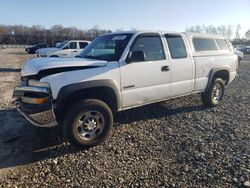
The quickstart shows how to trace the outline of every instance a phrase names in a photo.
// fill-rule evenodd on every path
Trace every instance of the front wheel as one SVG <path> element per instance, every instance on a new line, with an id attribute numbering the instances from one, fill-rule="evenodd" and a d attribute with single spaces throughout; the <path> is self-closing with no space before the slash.
<path id="1" fill-rule="evenodd" d="M 220 78 L 215 78 L 212 83 L 209 89 L 201 95 L 202 101 L 204 105 L 211 107 L 219 105 L 222 101 L 224 96 L 225 90 L 225 86 L 224 81 Z"/>
<path id="2" fill-rule="evenodd" d="M 113 125 L 113 116 L 111 111 L 109 107 L 103 102 L 99 100 L 95 99 L 89 99 L 81 102 L 81 101 L 72 106 L 67 115 L 63 125 L 63 134 L 66 139 L 70 141 L 71 144 L 85 148 L 91 147 L 100 144 L 106 140 L 110 133 Z"/>

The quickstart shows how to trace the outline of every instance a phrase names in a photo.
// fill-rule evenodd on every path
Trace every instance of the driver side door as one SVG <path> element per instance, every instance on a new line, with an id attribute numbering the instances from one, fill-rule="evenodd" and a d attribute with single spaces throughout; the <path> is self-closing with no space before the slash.
<path id="1" fill-rule="evenodd" d="M 123 101 L 123 108 L 128 108 L 154 102 L 163 100 L 170 97 L 171 76 L 170 69 L 170 61 L 166 57 L 164 50 L 163 37 L 156 33 L 149 34 L 141 34 L 136 37 L 130 48 L 129 56 L 132 54 L 144 54 L 145 59 L 137 60 L 132 62 L 128 62 L 128 57 L 126 61 L 120 63 L 121 85 Z"/>

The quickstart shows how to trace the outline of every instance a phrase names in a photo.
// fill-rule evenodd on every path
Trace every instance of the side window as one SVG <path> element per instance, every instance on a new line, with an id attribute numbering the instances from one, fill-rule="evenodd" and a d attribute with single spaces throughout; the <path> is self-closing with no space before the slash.
<path id="1" fill-rule="evenodd" d="M 168 35 L 165 35 L 167 41 L 171 56 L 172 59 L 176 59 L 185 58 L 187 57 L 187 53 L 185 45 L 183 40 L 181 36 L 179 35 L 172 35 L 166 34 Z"/>
<path id="2" fill-rule="evenodd" d="M 220 50 L 228 50 L 228 46 L 225 40 L 226 39 L 216 39 L 216 42 Z"/>
<path id="3" fill-rule="evenodd" d="M 193 44 L 196 52 L 197 51 L 216 51 L 217 49 L 217 47 L 214 39 L 206 38 L 193 38 Z"/>
<path id="4" fill-rule="evenodd" d="M 88 44 L 89 43 L 83 42 L 79 42 L 80 49 L 84 49 Z"/>
<path id="5" fill-rule="evenodd" d="M 158 36 L 139 36 L 141 37 L 137 38 L 133 45 L 132 44 L 131 52 L 137 51 L 141 51 L 144 52 L 145 56 L 145 61 L 152 61 L 161 60 L 165 59 L 165 56 L 161 40 L 162 39 Z"/>
<path id="6" fill-rule="evenodd" d="M 69 49 L 77 49 L 77 43 L 75 42 L 71 42 L 69 45 Z"/>

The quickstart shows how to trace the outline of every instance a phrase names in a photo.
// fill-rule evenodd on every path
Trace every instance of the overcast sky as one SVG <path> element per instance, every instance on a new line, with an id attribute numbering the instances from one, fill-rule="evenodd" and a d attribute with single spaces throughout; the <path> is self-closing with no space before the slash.
<path id="1" fill-rule="evenodd" d="M 235 30 L 238 23 L 242 26 L 241 33 L 243 34 L 248 29 L 250 29 L 250 0 L 39 0 L 0 0 L 0 24 L 21 24 L 29 26 L 38 24 L 48 28 L 56 24 L 61 24 L 64 26 L 71 26 L 83 29 L 89 29 L 96 25 L 100 25 L 100 28 L 114 30 L 118 29 L 129 30 L 132 28 L 139 29 L 152 29 L 163 30 L 184 31 L 188 27 L 198 25 L 212 25 L 216 26 L 223 25 L 232 25 Z"/>

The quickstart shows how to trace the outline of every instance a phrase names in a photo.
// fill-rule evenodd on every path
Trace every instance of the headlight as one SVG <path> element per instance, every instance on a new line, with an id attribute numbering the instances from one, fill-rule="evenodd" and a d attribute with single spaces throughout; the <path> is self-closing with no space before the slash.
<path id="1" fill-rule="evenodd" d="M 28 86 L 44 87 L 49 88 L 50 88 L 50 87 L 49 83 L 45 82 L 41 82 L 37 80 L 31 79 L 28 81 Z"/>

